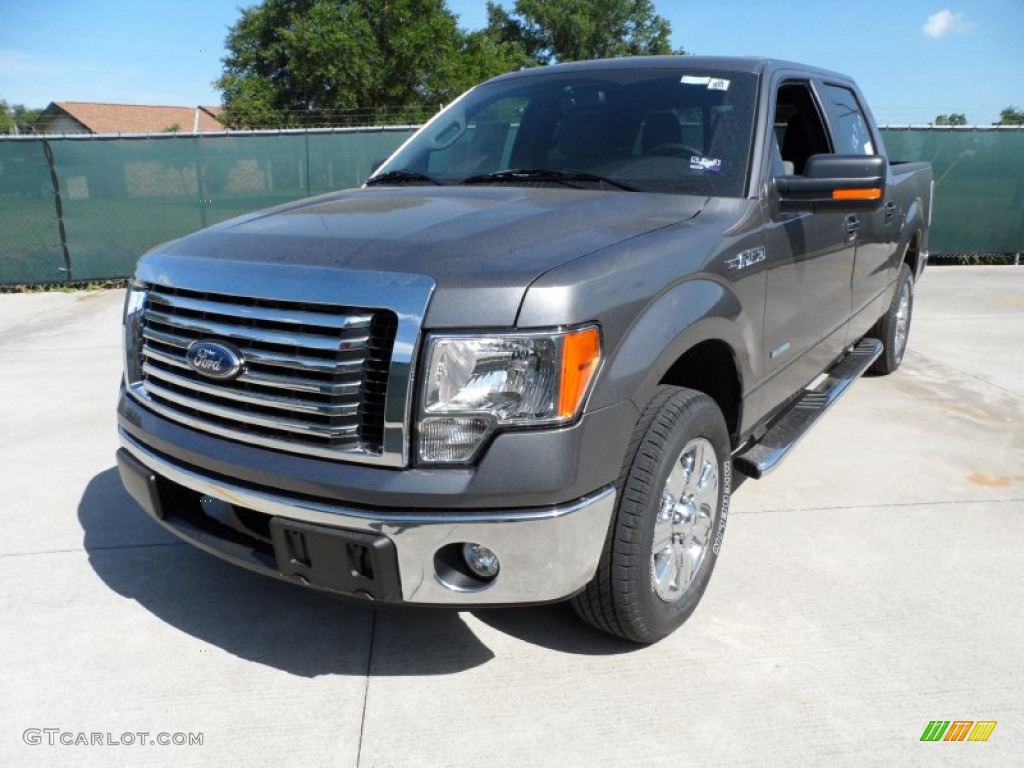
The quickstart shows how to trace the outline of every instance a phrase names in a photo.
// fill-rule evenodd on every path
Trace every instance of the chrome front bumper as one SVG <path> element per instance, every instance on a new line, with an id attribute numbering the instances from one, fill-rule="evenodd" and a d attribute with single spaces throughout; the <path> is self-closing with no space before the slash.
<path id="1" fill-rule="evenodd" d="M 275 518 L 386 537 L 395 546 L 402 602 L 465 606 L 549 602 L 568 597 L 582 589 L 594 576 L 614 509 L 615 493 L 611 485 L 569 504 L 544 508 L 461 511 L 457 514 L 351 508 L 325 501 L 291 498 L 261 489 L 248 488 L 210 477 L 162 458 L 120 430 L 121 446 L 133 459 L 160 478 L 207 497 Z M 443 547 L 466 542 L 479 543 L 497 553 L 501 566 L 498 576 L 484 587 L 454 586 L 438 572 L 437 554 Z M 247 566 L 292 581 L 281 569 Z M 143 493 L 132 492 L 145 508 Z M 161 520 L 169 529 L 185 538 L 190 538 Z M 203 546 L 209 552 L 221 554 L 216 547 Z"/>

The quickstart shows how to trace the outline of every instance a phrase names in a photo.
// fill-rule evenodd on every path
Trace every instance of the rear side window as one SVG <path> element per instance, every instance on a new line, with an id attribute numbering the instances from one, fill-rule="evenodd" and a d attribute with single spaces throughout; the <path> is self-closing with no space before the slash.
<path id="1" fill-rule="evenodd" d="M 847 88 L 834 85 L 823 85 L 823 93 L 826 112 L 832 131 L 836 154 L 853 155 L 876 155 L 876 149 L 869 129 L 869 125 L 853 91 Z"/>

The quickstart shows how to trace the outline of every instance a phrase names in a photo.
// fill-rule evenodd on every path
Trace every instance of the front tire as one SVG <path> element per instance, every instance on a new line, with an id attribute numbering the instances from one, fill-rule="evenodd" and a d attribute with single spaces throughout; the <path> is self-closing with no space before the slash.
<path id="1" fill-rule="evenodd" d="M 680 387 L 661 386 L 637 424 L 617 486 L 617 507 L 596 575 L 583 592 L 572 600 L 579 616 L 598 629 L 637 643 L 653 643 L 672 633 L 693 613 L 707 586 L 716 563 L 727 520 L 731 478 L 730 444 L 725 420 L 715 402 L 705 394 Z"/>
<path id="2" fill-rule="evenodd" d="M 865 336 L 878 339 L 883 342 L 883 351 L 868 370 L 871 374 L 888 375 L 898 369 L 902 362 L 906 349 L 913 309 L 913 277 L 909 266 L 905 262 L 901 265 L 893 298 L 890 306 Z"/>

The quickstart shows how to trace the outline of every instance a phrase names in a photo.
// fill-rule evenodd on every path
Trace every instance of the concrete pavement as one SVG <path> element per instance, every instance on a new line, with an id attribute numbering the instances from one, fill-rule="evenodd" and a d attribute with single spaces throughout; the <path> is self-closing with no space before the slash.
<path id="1" fill-rule="evenodd" d="M 311 766 L 934 765 L 1019 765 L 1024 740 L 1024 269 L 1010 267 L 930 267 L 919 287 L 907 361 L 895 376 L 860 381 L 773 475 L 738 489 L 717 571 L 701 606 L 681 631 L 653 647 L 637 649 L 587 629 L 566 606 L 469 612 L 373 610 L 343 603 L 228 566 L 178 541 L 148 520 L 121 489 L 112 458 L 116 443 L 113 413 L 120 367 L 120 291 L 0 296 L 0 681 L 0 765 L 307 765 Z M 993 720 L 999 723 L 986 743 L 921 743 L 919 738 L 930 720 Z M 202 734 L 202 745 L 149 745 L 161 734 Z M 136 742 L 62 745 L 63 740 Z"/>

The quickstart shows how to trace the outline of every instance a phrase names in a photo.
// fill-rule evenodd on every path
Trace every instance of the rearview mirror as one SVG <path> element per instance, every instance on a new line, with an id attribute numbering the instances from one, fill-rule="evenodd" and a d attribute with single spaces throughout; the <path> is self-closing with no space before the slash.
<path id="1" fill-rule="evenodd" d="M 881 156 L 817 154 L 810 157 L 806 162 L 803 175 L 776 176 L 774 180 L 779 197 L 779 209 L 783 212 L 874 212 L 882 207 L 886 180 L 887 160 Z"/>

